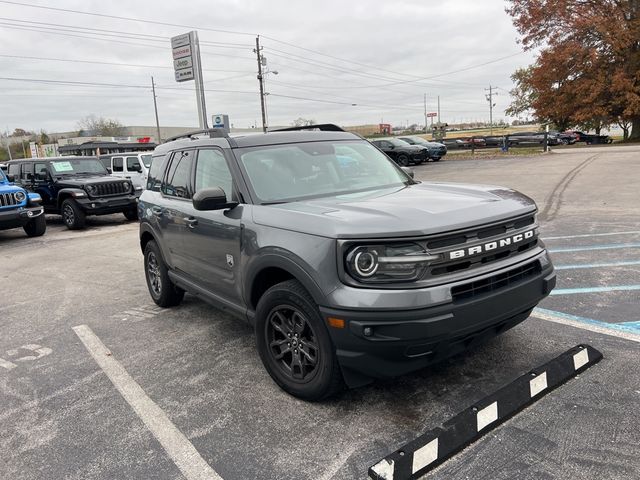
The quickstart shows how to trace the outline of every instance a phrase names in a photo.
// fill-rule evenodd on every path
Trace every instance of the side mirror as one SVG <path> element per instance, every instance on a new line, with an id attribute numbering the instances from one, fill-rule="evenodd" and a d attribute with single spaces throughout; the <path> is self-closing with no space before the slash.
<path id="1" fill-rule="evenodd" d="M 106 169 L 109 174 L 112 174 L 113 173 L 111 168 L 107 167 Z"/>
<path id="2" fill-rule="evenodd" d="M 400 167 L 409 177 L 413 179 L 414 177 L 414 171 L 412 168 L 402 166 L 404 167 Z"/>
<path id="3" fill-rule="evenodd" d="M 7 176 L 7 180 L 11 183 L 15 182 L 15 175 L 11 174 L 10 174 L 8 175 Z"/>
<path id="4" fill-rule="evenodd" d="M 392 144 L 391 144 L 387 147 L 391 150 L 392 150 L 396 147 Z"/>
<path id="5" fill-rule="evenodd" d="M 218 187 L 211 188 L 207 188 L 196 192 L 192 199 L 192 202 L 195 209 L 201 211 L 206 211 L 226 209 L 235 207 L 238 203 L 236 202 L 227 202 L 226 194 L 222 188 Z"/>

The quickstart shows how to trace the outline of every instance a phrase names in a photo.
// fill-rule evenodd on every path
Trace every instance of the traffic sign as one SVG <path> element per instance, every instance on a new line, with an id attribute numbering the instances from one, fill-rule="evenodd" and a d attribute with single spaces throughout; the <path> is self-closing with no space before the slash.
<path id="1" fill-rule="evenodd" d="M 437 117 L 437 112 L 430 112 L 426 114 L 426 117 Z"/>

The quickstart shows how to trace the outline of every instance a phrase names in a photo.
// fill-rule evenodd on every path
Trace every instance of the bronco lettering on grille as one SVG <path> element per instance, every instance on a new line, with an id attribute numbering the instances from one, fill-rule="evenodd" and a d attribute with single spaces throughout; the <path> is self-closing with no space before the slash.
<path id="1" fill-rule="evenodd" d="M 494 250 L 519 243 L 525 240 L 532 239 L 535 233 L 533 229 L 529 231 L 498 240 L 463 249 L 453 251 L 449 252 L 448 256 L 450 260 L 463 258 L 469 256 L 491 251 Z"/>

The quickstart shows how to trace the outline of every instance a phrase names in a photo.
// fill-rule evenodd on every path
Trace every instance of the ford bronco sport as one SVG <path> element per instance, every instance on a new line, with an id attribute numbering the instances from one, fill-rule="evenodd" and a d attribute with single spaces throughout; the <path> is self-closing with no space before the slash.
<path id="1" fill-rule="evenodd" d="M 255 328 L 258 352 L 268 373 L 283 390 L 307 400 L 326 398 L 345 384 L 354 388 L 375 378 L 401 375 L 457 354 L 522 322 L 555 285 L 554 269 L 538 233 L 535 202 L 524 195 L 504 187 L 422 182 L 414 180 L 370 142 L 330 124 L 303 128 L 233 137 L 211 130 L 178 136 L 155 148 L 147 186 L 139 201 L 140 235 L 146 279 L 151 297 L 161 307 L 177 306 L 187 291 L 249 322 Z"/>
<path id="2" fill-rule="evenodd" d="M 8 178 L 2 169 L 0 169 L 0 230 L 16 228 L 23 228 L 26 234 L 31 237 L 42 236 L 46 231 L 46 222 L 43 208 L 40 204 L 42 198 L 37 194 L 28 192 L 13 183 L 13 177 Z"/>
<path id="3" fill-rule="evenodd" d="M 17 183 L 27 190 L 37 193 L 42 197 L 46 213 L 60 214 L 68 229 L 82 229 L 87 215 L 101 215 L 122 212 L 128 220 L 137 220 L 137 198 L 142 191 L 141 187 L 135 188 L 131 181 L 111 176 L 96 157 L 71 157 L 17 160 L 9 164 L 9 173 L 14 175 Z"/>

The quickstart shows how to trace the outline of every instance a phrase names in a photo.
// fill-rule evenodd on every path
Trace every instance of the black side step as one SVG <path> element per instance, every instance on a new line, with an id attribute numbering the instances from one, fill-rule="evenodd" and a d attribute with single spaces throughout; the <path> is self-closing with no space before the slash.
<path id="1" fill-rule="evenodd" d="M 372 480 L 405 480 L 418 478 L 445 461 L 468 445 L 581 372 L 599 362 L 603 357 L 599 351 L 588 345 L 578 345 L 540 367 L 534 369 L 450 419 L 441 426 L 429 431 L 390 454 L 369 468 L 368 473 Z"/>

